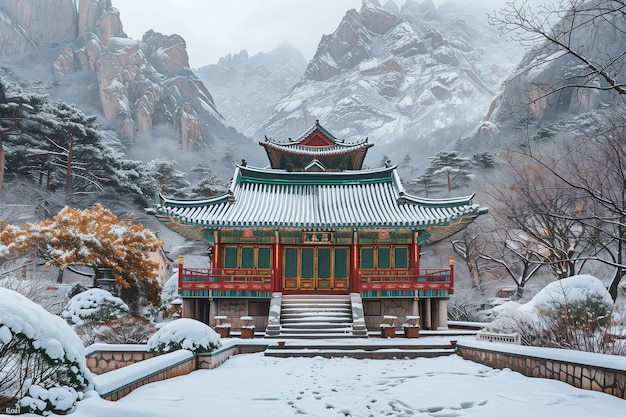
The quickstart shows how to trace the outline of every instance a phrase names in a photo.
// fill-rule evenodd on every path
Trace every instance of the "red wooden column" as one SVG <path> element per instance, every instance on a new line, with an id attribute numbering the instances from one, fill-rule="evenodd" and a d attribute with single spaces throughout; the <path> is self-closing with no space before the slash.
<path id="1" fill-rule="evenodd" d="M 213 270 L 214 269 L 218 269 L 220 268 L 220 264 L 221 256 L 220 249 L 219 236 L 218 231 L 214 231 L 214 244 L 213 249 L 212 264 L 211 262 Z"/>
<path id="2" fill-rule="evenodd" d="M 419 236 L 418 232 L 414 232 L 412 247 L 413 274 L 417 277 L 419 274 L 419 249 L 418 236 Z"/>
<path id="3" fill-rule="evenodd" d="M 352 244 L 351 248 L 352 254 L 351 279 L 351 292 L 361 293 L 361 278 L 359 275 L 359 255 L 358 236 L 358 232 L 354 230 L 353 235 Z"/>
<path id="4" fill-rule="evenodd" d="M 273 268 L 272 287 L 274 292 L 282 292 L 282 280 L 281 267 L 282 269 L 281 260 L 281 254 L 280 237 L 277 229 L 274 233 L 274 243 L 273 247 L 274 253 Z"/>
<path id="5" fill-rule="evenodd" d="M 183 270 L 184 258 L 184 256 L 183 255 L 179 255 L 177 259 L 178 261 L 178 294 L 181 294 L 182 292 Z"/>

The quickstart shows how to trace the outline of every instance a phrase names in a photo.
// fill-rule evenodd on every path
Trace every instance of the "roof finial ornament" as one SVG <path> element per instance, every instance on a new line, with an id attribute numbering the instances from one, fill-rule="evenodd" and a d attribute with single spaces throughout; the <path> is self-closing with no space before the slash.
<path id="1" fill-rule="evenodd" d="M 385 167 L 391 167 L 391 159 L 390 161 L 389 159 L 385 161 Z"/>
<path id="2" fill-rule="evenodd" d="M 247 161 L 244 159 L 242 159 L 241 164 L 242 167 L 246 167 L 247 165 Z"/>
<path id="3" fill-rule="evenodd" d="M 315 124 L 318 125 L 319 125 L 319 119 L 316 119 Z"/>

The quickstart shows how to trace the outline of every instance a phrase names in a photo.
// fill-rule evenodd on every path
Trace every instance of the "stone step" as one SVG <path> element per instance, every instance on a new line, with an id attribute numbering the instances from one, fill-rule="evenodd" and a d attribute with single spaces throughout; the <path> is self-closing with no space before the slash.
<path id="1" fill-rule="evenodd" d="M 351 297 L 347 295 L 325 295 L 304 294 L 300 295 L 283 295 L 281 299 L 280 327 L 278 332 L 272 331 L 272 337 L 322 338 L 354 337 L 352 321 L 352 312 Z M 361 331 L 358 335 L 363 336 Z"/>
<path id="2" fill-rule="evenodd" d="M 326 358 L 347 357 L 358 359 L 397 359 L 432 358 L 442 356 L 448 356 L 455 353 L 455 349 L 451 348 L 439 349 L 405 349 L 396 351 L 382 350 L 372 350 L 368 351 L 358 350 L 348 350 L 327 348 L 318 350 L 314 349 L 309 349 L 305 350 L 299 349 L 291 349 L 287 345 L 279 349 L 273 348 L 268 348 L 263 355 L 271 357 L 322 357 Z"/>

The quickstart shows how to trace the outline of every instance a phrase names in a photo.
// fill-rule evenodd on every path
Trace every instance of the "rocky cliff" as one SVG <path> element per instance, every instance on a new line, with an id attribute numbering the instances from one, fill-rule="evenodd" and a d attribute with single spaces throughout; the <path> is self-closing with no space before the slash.
<path id="1" fill-rule="evenodd" d="M 486 17 L 451 6 L 436 8 L 430 0 L 419 2 L 409 0 L 399 9 L 393 1 L 382 6 L 375 0 L 364 0 L 360 10 L 349 10 L 333 34 L 323 36 L 313 59 L 308 65 L 304 75 L 291 92 L 277 103 L 268 117 L 248 131 L 256 138 L 266 134 L 281 140 L 303 132 L 318 119 L 338 137 L 353 139 L 367 137 L 376 144 L 371 153 L 374 159 L 384 154 L 397 162 L 402 160 L 412 147 L 420 149 L 418 157 L 423 159 L 444 148 L 477 124 L 501 82 L 519 59 L 521 48 L 504 42 L 496 31 L 488 25 Z"/>
<path id="2" fill-rule="evenodd" d="M 616 95 L 605 79 L 590 69 L 583 59 L 588 61 L 591 65 L 603 70 L 619 84 L 623 85 L 626 78 L 624 51 L 626 47 L 626 22 L 622 11 L 617 8 L 613 11 L 606 7 L 606 0 L 593 0 L 578 5 L 577 13 L 564 13 L 561 21 L 554 26 L 555 32 L 547 34 L 570 46 L 575 53 L 569 53 L 552 42 L 543 42 L 528 50 L 509 77 L 505 80 L 486 113 L 485 119 L 497 125 L 514 122 L 521 116 L 539 120 L 561 117 L 571 117 L 613 104 Z"/>
<path id="3" fill-rule="evenodd" d="M 63 84 L 65 78 L 81 73 L 94 77 L 102 114 L 113 126 L 132 142 L 137 135 L 151 132 L 158 123 L 169 123 L 177 129 L 181 148 L 194 150 L 213 145 L 216 137 L 221 136 L 216 130 L 227 130 L 208 90 L 189 68 L 185 41 L 178 35 L 167 36 L 150 30 L 141 40 L 130 39 L 125 34 L 118 10 L 112 6 L 111 0 L 0 0 L 0 57 L 34 54 L 38 56 L 56 54 L 51 65 L 54 82 Z"/>

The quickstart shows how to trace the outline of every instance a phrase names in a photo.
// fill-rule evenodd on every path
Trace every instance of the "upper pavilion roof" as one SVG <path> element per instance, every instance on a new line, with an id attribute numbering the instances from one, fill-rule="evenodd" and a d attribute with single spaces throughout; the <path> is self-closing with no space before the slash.
<path id="1" fill-rule="evenodd" d="M 366 138 L 360 141 L 350 142 L 335 137 L 320 125 L 318 120 L 315 124 L 295 140 L 290 138 L 284 142 L 276 141 L 266 136 L 264 142 L 258 142 L 266 150 L 272 168 L 279 169 L 287 169 L 299 171 L 305 171 L 312 161 L 316 161 L 322 165 L 326 171 L 335 171 L 347 169 L 361 169 L 368 149 L 373 146 Z"/>
<path id="2" fill-rule="evenodd" d="M 162 204 L 157 207 L 157 217 L 168 226 L 185 236 L 201 240 L 205 231 L 215 230 L 226 227 L 268 227 L 272 228 L 289 227 L 309 229 L 344 228 L 408 228 L 424 231 L 424 240 L 431 243 L 449 236 L 464 228 L 487 209 L 471 203 L 473 195 L 458 198 L 430 199 L 409 195 L 402 185 L 395 166 L 375 169 L 337 172 L 289 172 L 285 170 L 263 169 L 237 165 L 229 193 L 201 201 L 185 201 L 163 198 Z"/>

